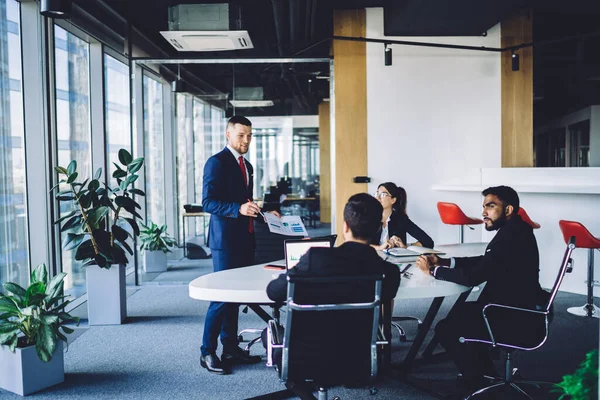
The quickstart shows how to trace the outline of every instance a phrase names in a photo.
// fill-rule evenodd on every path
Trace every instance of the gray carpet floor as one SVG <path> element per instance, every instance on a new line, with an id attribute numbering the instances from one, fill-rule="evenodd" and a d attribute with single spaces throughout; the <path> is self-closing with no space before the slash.
<path id="1" fill-rule="evenodd" d="M 42 399 L 243 399 L 283 389 L 275 371 L 260 364 L 236 367 L 230 376 L 213 376 L 199 366 L 199 351 L 204 319 L 208 303 L 190 299 L 186 285 L 151 285 L 132 292 L 128 300 L 128 319 L 121 326 L 95 326 L 87 328 L 83 323 L 65 355 L 66 379 L 64 383 L 30 396 Z M 519 354 L 516 358 L 517 365 L 521 367 L 526 378 L 559 381 L 562 375 L 573 372 L 587 351 L 598 347 L 598 321 L 575 317 L 565 312 L 567 306 L 583 303 L 583 296 L 561 293 L 556 302 L 556 315 L 549 341 L 539 351 Z M 349 389 L 338 387 L 330 389 L 330 396 L 336 395 L 344 399 L 433 399 L 433 396 L 390 378 L 386 378 L 376 385 L 378 392 L 376 396 L 371 395 L 368 388 Z M 456 372 L 451 362 L 442 358 L 433 364 L 416 366 L 411 376 L 413 381 L 431 390 L 450 393 L 456 383 Z M 395 314 L 424 316 L 428 305 L 427 301 L 406 301 L 395 305 Z M 263 327 L 265 323 L 251 312 L 240 314 L 240 328 Z M 400 343 L 395 335 L 393 342 L 393 360 L 400 361 L 411 343 Z M 415 323 L 405 322 L 409 338 L 415 335 Z M 454 299 L 446 299 L 439 315 L 444 316 Z M 0 390 L 0 398 L 9 400 L 21 397 Z M 252 354 L 264 355 L 264 349 L 259 345 L 253 347 Z M 535 398 L 556 398 L 559 396 L 542 393 Z"/>

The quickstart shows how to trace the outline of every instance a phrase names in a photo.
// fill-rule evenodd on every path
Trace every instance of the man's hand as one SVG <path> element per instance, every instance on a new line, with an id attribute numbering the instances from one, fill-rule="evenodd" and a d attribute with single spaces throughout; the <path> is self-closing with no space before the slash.
<path id="1" fill-rule="evenodd" d="M 407 248 L 407 245 L 398 237 L 394 235 L 394 236 L 391 237 L 389 241 L 389 242 L 393 245 L 389 247 L 392 247 Z"/>
<path id="2" fill-rule="evenodd" d="M 426 274 L 429 275 L 429 271 L 430 267 L 436 266 L 439 265 L 439 258 L 435 255 L 420 255 L 416 262 L 417 267 Z"/>
<path id="3" fill-rule="evenodd" d="M 249 201 L 246 203 L 241 205 L 239 211 L 240 215 L 242 215 L 250 217 L 255 217 L 259 214 L 260 210 L 260 209 L 256 203 Z"/>

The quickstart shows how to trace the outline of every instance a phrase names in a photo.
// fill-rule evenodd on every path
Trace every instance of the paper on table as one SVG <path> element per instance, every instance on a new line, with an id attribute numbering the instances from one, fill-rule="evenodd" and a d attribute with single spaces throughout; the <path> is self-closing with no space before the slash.
<path id="1" fill-rule="evenodd" d="M 265 220 L 270 231 L 270 232 L 283 235 L 292 236 L 309 236 L 302 221 L 299 216 L 284 216 L 280 218 L 271 213 L 265 213 Z"/>

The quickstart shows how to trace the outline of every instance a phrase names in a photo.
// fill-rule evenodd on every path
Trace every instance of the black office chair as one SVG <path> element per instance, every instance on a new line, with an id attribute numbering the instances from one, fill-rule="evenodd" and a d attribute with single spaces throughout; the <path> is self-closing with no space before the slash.
<path id="1" fill-rule="evenodd" d="M 569 241 L 553 287 L 544 306 L 539 309 L 526 309 L 496 304 L 487 304 L 483 310 L 483 316 L 488 329 L 490 340 L 460 337 L 460 343 L 483 343 L 505 351 L 505 374 L 503 378 L 492 378 L 492 384 L 469 395 L 464 399 L 467 400 L 484 393 L 508 387 L 513 389 L 530 399 L 533 399 L 518 385 L 531 385 L 539 387 L 541 385 L 551 385 L 555 383 L 549 382 L 529 381 L 517 379 L 519 375 L 518 369 L 512 367 L 512 353 L 516 350 L 531 351 L 539 348 L 547 341 L 549 330 L 549 324 L 552 318 L 552 305 L 565 274 L 572 271 L 571 253 L 576 246 L 574 235 Z M 507 321 L 512 321 L 516 328 L 508 333 L 505 327 L 501 335 L 494 331 L 494 326 L 499 326 Z M 493 317 L 488 314 L 500 311 L 503 319 L 497 319 L 497 324 Z M 519 323 L 514 321 L 520 321 L 525 323 Z"/>
<path id="2" fill-rule="evenodd" d="M 342 384 L 369 383 L 378 373 L 378 345 L 387 344 L 384 339 L 377 341 L 381 334 L 379 323 L 381 300 L 382 274 L 338 277 L 310 277 L 288 276 L 288 291 L 284 335 L 278 330 L 276 321 L 269 322 L 267 337 L 267 366 L 276 366 L 281 380 L 288 389 L 271 395 L 294 395 L 304 399 L 315 399 L 312 388 L 318 389 L 318 400 L 327 399 L 327 387 Z M 348 325 L 354 328 L 349 330 Z"/>

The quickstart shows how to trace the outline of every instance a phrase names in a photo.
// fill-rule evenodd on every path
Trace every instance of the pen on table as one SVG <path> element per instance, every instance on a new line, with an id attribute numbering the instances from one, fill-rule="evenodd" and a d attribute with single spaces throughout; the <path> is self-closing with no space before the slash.
<path id="1" fill-rule="evenodd" d="M 401 270 L 401 274 L 403 274 L 413 265 L 410 263 L 408 264 Z"/>
<path id="2" fill-rule="evenodd" d="M 260 206 L 259 209 L 259 214 L 264 218 L 262 219 L 266 219 L 265 215 L 263 213 L 260 209 Z M 257 205 L 257 206 L 259 206 L 250 199 L 247 199 L 248 202 L 251 202 Z"/>

